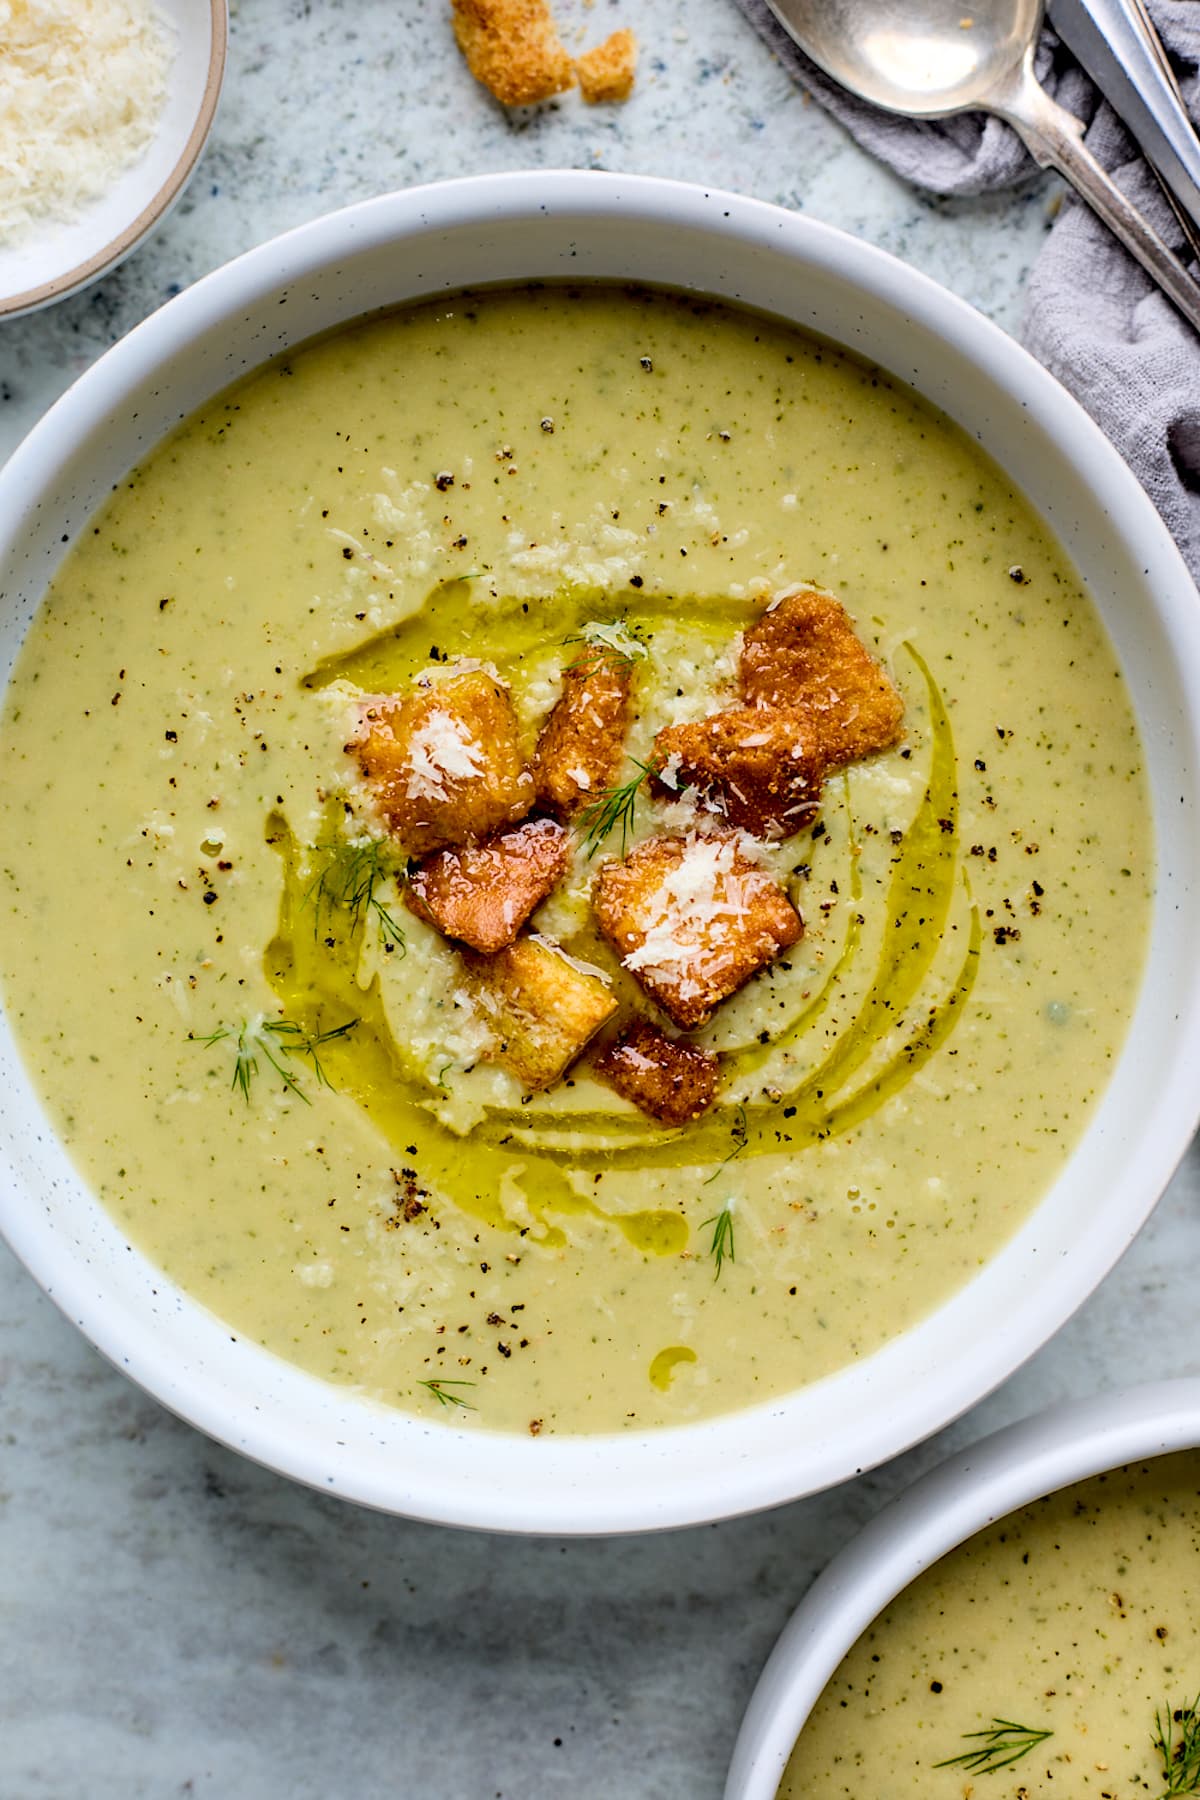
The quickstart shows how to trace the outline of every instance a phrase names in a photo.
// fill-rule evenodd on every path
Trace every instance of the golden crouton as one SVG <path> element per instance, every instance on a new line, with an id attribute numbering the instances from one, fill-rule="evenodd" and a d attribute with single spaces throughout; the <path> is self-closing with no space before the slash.
<path id="1" fill-rule="evenodd" d="M 660 797 L 688 787 L 696 791 L 705 804 L 731 825 L 766 840 L 788 837 L 810 824 L 818 811 L 825 764 L 818 735 L 806 711 L 787 712 L 748 707 L 723 711 L 696 722 L 670 726 L 659 731 L 654 742 L 654 790 Z"/>
<path id="2" fill-rule="evenodd" d="M 577 967 L 557 946 L 535 936 L 524 936 L 494 955 L 485 957 L 465 952 L 470 991 L 495 1032 L 496 1044 L 488 1057 L 506 1067 L 531 1091 L 547 1089 L 562 1075 L 618 1006 L 604 980 Z"/>
<path id="3" fill-rule="evenodd" d="M 538 802 L 558 817 L 569 822 L 616 781 L 631 713 L 632 666 L 629 660 L 597 645 L 589 647 L 562 672 L 562 694 L 547 718 L 537 741 L 532 768 Z"/>
<path id="4" fill-rule="evenodd" d="M 530 914 L 548 895 L 564 873 L 569 859 L 569 838 L 564 828 L 550 819 L 537 818 L 508 829 L 477 844 L 438 851 L 425 858 L 409 877 L 405 894 L 409 908 L 451 938 L 460 940 L 481 953 L 492 954 L 512 943 Z"/>
<path id="5" fill-rule="evenodd" d="M 575 86 L 576 76 L 572 60 L 562 44 L 546 0 L 453 0 L 453 30 L 471 73 L 505 106 L 521 106 L 536 103 Z"/>
<path id="6" fill-rule="evenodd" d="M 346 748 L 355 754 L 385 816 L 408 852 L 417 855 L 485 836 L 525 816 L 533 801 L 533 783 L 521 755 L 516 717 L 506 688 L 484 670 L 468 670 L 435 683 L 419 682 L 407 696 L 379 696 L 366 703 L 359 737 Z"/>
<path id="7" fill-rule="evenodd" d="M 888 676 L 860 641 L 844 608 L 833 596 L 802 586 L 781 597 L 744 635 L 740 671 L 742 693 L 748 704 L 770 708 L 801 709 L 811 715 L 827 765 L 835 768 L 895 744 L 901 732 L 904 704 Z"/>
<path id="8" fill-rule="evenodd" d="M 583 99 L 589 103 L 625 101 L 632 90 L 638 57 L 638 40 L 631 30 L 616 30 L 599 45 L 575 60 L 575 67 Z"/>
<path id="9" fill-rule="evenodd" d="M 670 1037 L 648 1020 L 638 1018 L 594 1061 L 594 1071 L 647 1115 L 668 1126 L 679 1127 L 699 1117 L 710 1106 L 715 1096 L 719 1066 L 716 1058 L 698 1047 Z"/>
<path id="10" fill-rule="evenodd" d="M 744 856 L 732 834 L 693 834 L 647 838 L 623 860 L 606 862 L 599 870 L 594 907 L 602 930 L 624 965 L 654 1001 L 684 1030 L 706 1024 L 720 1003 L 803 934 L 803 923 L 782 889 L 766 871 Z"/>

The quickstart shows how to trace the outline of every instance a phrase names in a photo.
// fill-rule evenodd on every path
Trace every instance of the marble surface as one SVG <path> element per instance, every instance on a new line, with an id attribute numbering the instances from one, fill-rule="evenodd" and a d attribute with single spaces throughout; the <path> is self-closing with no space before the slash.
<path id="1" fill-rule="evenodd" d="M 408 1800 L 717 1800 L 740 1715 L 760 1665 L 792 1607 L 828 1556 L 891 1494 L 950 1450 L 1057 1399 L 1175 1373 L 1200 1373 L 1192 1268 L 1200 1266 L 1200 1158 L 1195 1147 L 1153 1219 L 1117 1270 L 1053 1343 L 967 1418 L 894 1464 L 835 1492 L 750 1519 L 670 1535 L 609 1542 L 531 1542 L 457 1533 L 370 1514 L 299 1489 L 217 1447 L 160 1409 L 98 1358 L 0 1247 L 0 1800 L 131 1800 L 193 1794 L 217 1800 Z M 861 153 L 795 90 L 727 0 L 563 1 L 564 25 L 593 43 L 616 23 L 636 23 L 646 48 L 635 98 L 624 109 L 588 110 L 573 96 L 521 119 L 506 118 L 459 66 L 442 0 L 234 0 L 228 79 L 215 134 L 186 199 L 154 239 L 103 283 L 52 310 L 0 326 L 0 457 L 106 346 L 186 284 L 248 246 L 330 208 L 385 189 L 475 171 L 564 165 L 654 172 L 737 188 L 832 221 L 918 264 L 1012 330 L 1054 198 L 1052 183 L 982 202 L 936 203 L 905 188 Z"/>

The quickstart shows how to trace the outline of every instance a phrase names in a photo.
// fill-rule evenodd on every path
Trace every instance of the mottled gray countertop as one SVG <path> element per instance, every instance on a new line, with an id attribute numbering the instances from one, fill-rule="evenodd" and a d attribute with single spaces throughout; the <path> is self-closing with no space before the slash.
<path id="1" fill-rule="evenodd" d="M 1057 1339 L 987 1401 L 942 1436 L 856 1484 L 757 1518 L 664 1536 L 609 1542 L 531 1542 L 460 1533 L 373 1515 L 295 1487 L 219 1448 L 163 1411 L 106 1365 L 0 1248 L 0 1800 L 123 1800 L 191 1794 L 219 1800 L 416 1800 L 717 1800 L 739 1718 L 760 1665 L 792 1607 L 831 1552 L 908 1480 L 952 1449 L 1054 1400 L 1175 1373 L 1200 1373 L 1192 1268 L 1200 1267 L 1200 1158 L 1195 1151 L 1126 1259 Z M 795 90 L 727 0 L 570 0 L 560 16 L 594 42 L 616 23 L 634 23 L 645 45 L 636 95 L 625 108 L 588 110 L 574 97 L 511 121 L 465 75 L 451 41 L 445 0 L 234 0 L 228 79 L 215 133 L 187 197 L 158 235 L 110 278 L 61 306 L 0 327 L 0 455 L 6 455 L 59 392 L 108 345 L 180 288 L 239 251 L 323 211 L 392 187 L 477 171 L 562 166 L 653 172 L 736 188 L 834 222 L 919 265 L 1011 330 L 1018 324 L 1026 274 L 1047 226 L 1048 186 L 978 202 L 931 203 L 872 163 Z"/>

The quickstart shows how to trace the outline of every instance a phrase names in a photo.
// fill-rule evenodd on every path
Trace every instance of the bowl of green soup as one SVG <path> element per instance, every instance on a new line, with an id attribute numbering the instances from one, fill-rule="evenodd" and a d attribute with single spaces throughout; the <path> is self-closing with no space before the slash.
<path id="1" fill-rule="evenodd" d="M 1194 1626 L 1200 1586 L 1200 1381 L 1182 1378 L 1058 1407 L 1005 1429 L 935 1469 L 882 1511 L 833 1561 L 805 1595 L 762 1673 L 737 1743 L 726 1789 L 727 1800 L 788 1800 L 816 1794 L 866 1800 L 903 1792 L 957 1800 L 967 1791 L 1011 1794 L 1195 1793 L 1200 1766 L 1200 1682 Z"/>
<path id="2" fill-rule="evenodd" d="M 52 410 L 0 474 L 2 933 L 0 937 L 0 1224 L 18 1257 L 107 1357 L 197 1427 L 303 1482 L 399 1513 L 501 1530 L 626 1531 L 706 1521 L 819 1490 L 908 1447 L 971 1405 L 1050 1336 L 1129 1245 L 1194 1130 L 1199 1039 L 1200 608 L 1178 553 L 1128 469 L 1061 389 L 1002 333 L 916 272 L 834 230 L 754 202 L 658 180 L 568 173 L 491 177 L 383 197 L 306 226 L 198 282 L 114 347 Z"/>

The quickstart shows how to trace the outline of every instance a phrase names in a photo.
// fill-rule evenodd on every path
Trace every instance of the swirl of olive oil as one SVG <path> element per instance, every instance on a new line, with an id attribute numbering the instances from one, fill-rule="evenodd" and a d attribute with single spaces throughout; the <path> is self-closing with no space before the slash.
<path id="1" fill-rule="evenodd" d="M 702 1167 L 723 1162 L 734 1143 L 741 1158 L 796 1151 L 858 1126 L 901 1090 L 954 1032 L 974 986 L 984 937 L 978 907 L 971 901 L 967 950 L 947 992 L 930 1006 L 899 1049 L 857 1089 L 849 1085 L 920 993 L 943 938 L 958 877 L 958 804 L 955 749 L 947 709 L 930 669 L 907 645 L 928 693 L 931 748 L 927 786 L 911 824 L 896 848 L 885 902 L 887 925 L 873 978 L 853 1017 L 815 1068 L 789 1090 L 714 1109 L 702 1122 L 674 1131 L 609 1113 L 491 1108 L 463 1139 L 434 1113 L 438 1092 L 414 1066 L 389 1026 L 378 972 L 364 982 L 360 974 L 370 913 L 364 908 L 315 923 L 310 894 L 319 875 L 319 851 L 299 843 L 281 814 L 271 814 L 266 835 L 281 857 L 283 880 L 278 926 L 263 958 L 267 979 L 288 1016 L 314 1035 L 355 1021 L 354 1030 L 322 1051 L 332 1085 L 362 1108 L 390 1145 L 420 1168 L 424 1184 L 488 1226 L 517 1231 L 500 1203 L 501 1184 L 516 1172 L 546 1244 L 564 1244 L 565 1234 L 549 1217 L 587 1216 L 615 1227 L 643 1254 L 676 1255 L 688 1246 L 690 1226 L 680 1210 L 609 1213 L 574 1189 L 568 1172 Z M 312 689 L 343 679 L 367 691 L 392 690 L 413 674 L 413 636 L 426 640 L 433 621 L 448 659 L 478 641 L 478 617 L 467 617 L 461 582 L 444 585 L 421 612 L 346 656 L 326 659 L 304 681 Z M 852 904 L 841 949 L 823 989 L 768 1046 L 749 1046 L 724 1058 L 733 1077 L 747 1074 L 784 1044 L 801 1041 L 827 1008 L 859 951 L 857 907 Z M 651 627 L 662 608 L 634 593 L 614 599 L 579 590 L 565 597 L 566 612 L 582 625 L 601 601 L 634 627 Z M 546 644 L 545 611 L 505 629 L 505 660 L 510 664 Z M 744 603 L 704 601 L 694 611 L 721 634 L 750 616 Z M 856 855 L 850 856 L 852 902 L 861 897 Z"/>

